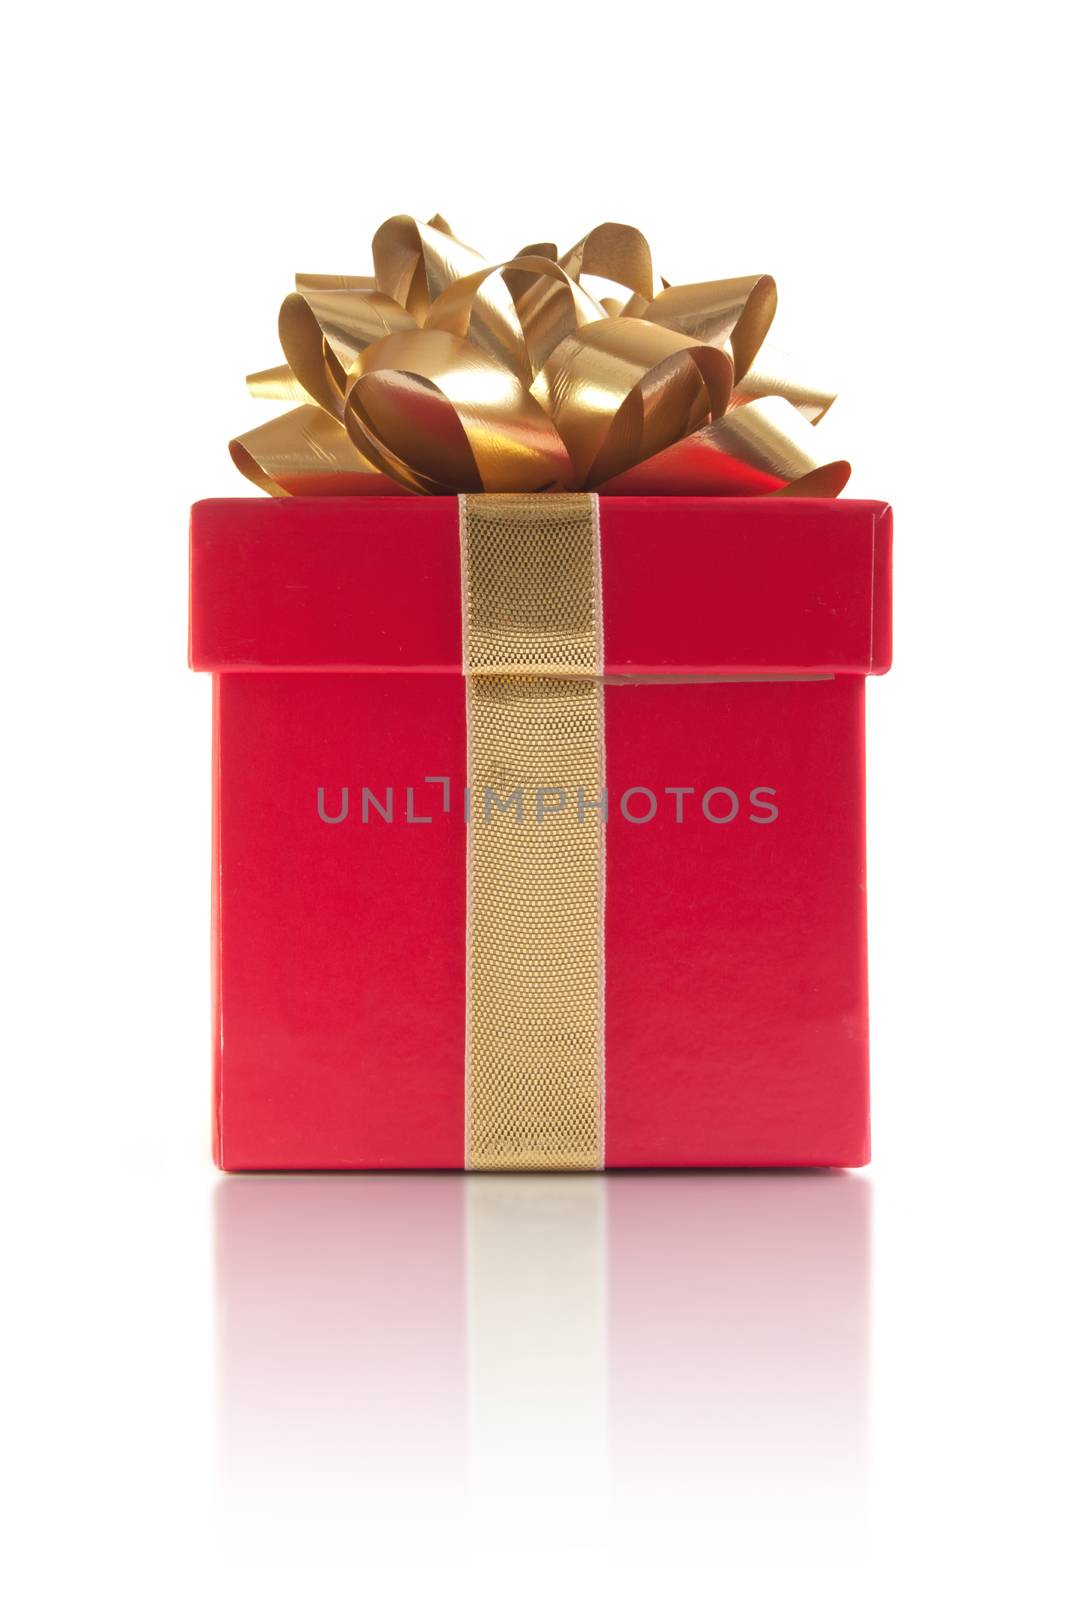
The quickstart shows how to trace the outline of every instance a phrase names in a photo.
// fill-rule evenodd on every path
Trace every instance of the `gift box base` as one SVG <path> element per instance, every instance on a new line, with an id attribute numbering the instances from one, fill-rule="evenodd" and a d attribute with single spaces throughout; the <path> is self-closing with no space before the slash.
<path id="1" fill-rule="evenodd" d="M 863 678 L 803 682 L 606 685 L 605 739 L 609 794 L 648 789 L 658 804 L 651 821 L 628 820 L 613 802 L 606 830 L 604 915 L 606 1155 L 607 1166 L 855 1166 L 868 1160 L 863 803 Z M 464 787 L 464 684 L 440 675 L 232 674 L 216 680 L 217 882 L 216 1160 L 227 1170 L 463 1167 L 464 1161 L 465 825 L 459 805 L 441 810 L 442 789 L 422 783 L 428 773 L 448 776 L 453 797 Z M 334 816 L 346 786 L 350 807 L 342 824 L 321 821 L 315 801 L 319 784 Z M 361 819 L 363 787 L 395 808 L 389 823 L 373 808 Z M 733 821 L 710 821 L 699 797 L 720 817 L 733 809 L 725 788 L 744 801 Z M 651 804 L 641 793 L 626 806 L 633 819 Z M 677 822 L 675 787 L 690 789 Z M 417 820 L 405 819 L 410 786 Z"/>

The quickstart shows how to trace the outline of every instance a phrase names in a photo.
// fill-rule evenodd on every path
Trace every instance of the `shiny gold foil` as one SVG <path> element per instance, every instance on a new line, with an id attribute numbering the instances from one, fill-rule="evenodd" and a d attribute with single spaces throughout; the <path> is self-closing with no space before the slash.
<path id="1" fill-rule="evenodd" d="M 778 305 L 775 281 L 766 274 L 673 286 L 659 276 L 644 235 L 625 224 L 601 223 L 562 255 L 552 243 L 536 243 L 495 264 L 458 239 L 441 215 L 423 223 L 402 215 L 384 222 L 373 239 L 373 276 L 300 274 L 280 313 L 279 333 L 286 364 L 253 374 L 248 385 L 256 397 L 304 404 L 232 441 L 232 456 L 249 479 L 272 494 L 364 494 L 399 488 L 421 494 L 607 491 L 612 480 L 635 471 L 646 493 L 679 495 L 708 480 L 691 467 L 717 454 L 754 471 L 735 475 L 744 492 L 841 493 L 850 467 L 821 449 L 818 424 L 835 395 L 765 342 Z M 604 280 L 624 293 L 596 295 L 582 279 Z"/>
<path id="2" fill-rule="evenodd" d="M 594 495 L 463 496 L 461 526 L 468 745 L 469 821 L 466 1070 L 466 1167 L 490 1169 L 593 1169 L 603 1165 L 603 833 L 603 704 L 598 522 Z"/>

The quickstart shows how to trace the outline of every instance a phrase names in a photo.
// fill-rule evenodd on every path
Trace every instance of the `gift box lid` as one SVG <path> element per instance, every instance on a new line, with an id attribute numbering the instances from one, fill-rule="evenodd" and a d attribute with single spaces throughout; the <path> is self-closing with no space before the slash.
<path id="1" fill-rule="evenodd" d="M 600 505 L 604 662 L 607 675 L 643 677 L 866 674 L 885 673 L 891 662 L 891 510 L 884 502 L 764 496 L 748 498 L 601 498 Z M 459 515 L 456 497 L 212 499 L 194 505 L 191 518 L 190 663 L 195 670 L 215 672 L 406 672 L 459 674 L 463 671 Z"/>

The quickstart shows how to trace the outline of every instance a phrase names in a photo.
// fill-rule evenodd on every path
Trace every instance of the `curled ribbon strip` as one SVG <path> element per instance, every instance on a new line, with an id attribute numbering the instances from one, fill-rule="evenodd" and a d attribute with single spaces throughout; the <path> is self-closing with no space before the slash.
<path id="1" fill-rule="evenodd" d="M 839 494 L 850 476 L 849 464 L 820 449 L 817 427 L 835 397 L 825 386 L 809 382 L 765 342 L 778 304 L 776 286 L 768 275 L 671 286 L 656 274 L 647 240 L 635 229 L 611 222 L 597 226 L 561 258 L 553 244 L 537 243 L 494 265 L 457 239 L 440 215 L 425 224 L 401 215 L 384 222 L 373 239 L 373 277 L 300 275 L 280 312 L 279 333 L 286 364 L 250 375 L 248 386 L 256 397 L 295 402 L 295 408 L 231 441 L 231 455 L 244 476 L 272 495 L 523 493 L 581 490 L 623 494 Z M 597 297 L 583 280 L 604 279 L 627 294 Z"/>

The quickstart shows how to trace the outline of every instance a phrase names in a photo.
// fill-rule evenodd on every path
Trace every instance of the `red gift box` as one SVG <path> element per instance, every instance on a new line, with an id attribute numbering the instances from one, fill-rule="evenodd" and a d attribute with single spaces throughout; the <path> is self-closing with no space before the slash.
<path id="1" fill-rule="evenodd" d="M 859 1165 L 869 1160 L 864 825 L 864 678 L 890 667 L 890 508 L 878 502 L 769 498 L 603 498 L 599 505 L 607 813 L 603 904 L 605 1160 L 607 1167 Z M 225 1170 L 459 1168 L 465 1166 L 466 742 L 459 516 L 456 497 L 203 501 L 192 510 L 190 663 L 214 680 L 214 1152 Z"/>

